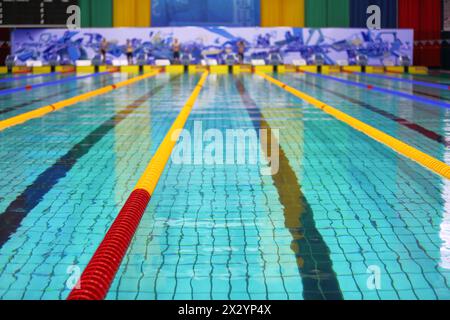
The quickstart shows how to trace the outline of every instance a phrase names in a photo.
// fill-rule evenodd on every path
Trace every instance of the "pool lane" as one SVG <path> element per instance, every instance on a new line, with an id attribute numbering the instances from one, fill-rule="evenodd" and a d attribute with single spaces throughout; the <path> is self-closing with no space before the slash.
<path id="1" fill-rule="evenodd" d="M 362 90 L 357 87 L 347 85 L 331 80 L 319 78 L 311 75 L 281 75 L 277 77 L 282 81 L 366 123 L 444 162 L 449 163 L 445 155 L 449 148 L 448 143 L 450 136 L 450 113 L 447 109 L 424 105 L 420 103 L 389 95 L 385 95 L 367 90 Z"/>
<path id="2" fill-rule="evenodd" d="M 20 87 L 26 85 L 34 85 L 44 83 L 50 81 L 61 80 L 66 79 L 72 77 L 76 75 L 75 73 L 54 73 L 50 74 L 46 74 L 42 77 L 41 75 L 30 75 L 31 77 L 18 77 L 10 76 L 0 79 L 4 82 L 0 82 L 0 95 L 3 90 L 9 90 Z M 2 94 L 0 97 L 1 100 L 5 100 Z"/>
<path id="3" fill-rule="evenodd" d="M 450 147 L 450 138 L 444 136 L 413 122 L 382 109 L 378 107 L 360 100 L 353 98 L 352 96 L 343 94 L 337 91 L 334 91 L 314 83 L 310 81 L 304 80 L 304 83 L 325 92 L 362 107 L 381 115 L 388 119 L 396 122 L 410 129 L 415 131 L 428 138 L 432 140 L 440 143 L 446 147 Z"/>
<path id="4" fill-rule="evenodd" d="M 14 298 L 39 299 L 64 299 L 70 290 L 65 285 L 70 276 L 66 269 L 73 265 L 82 269 L 100 242 L 115 215 L 126 199 L 130 187 L 141 173 L 141 164 L 145 162 L 161 139 L 180 106 L 177 102 L 186 97 L 188 93 L 173 97 L 172 87 L 190 85 L 190 79 L 175 78 L 169 83 L 169 77 L 161 75 L 80 103 L 74 108 L 67 108 L 0 133 L 1 159 L 9 159 L 0 163 L 3 180 L 1 186 L 0 216 L 6 212 L 28 213 L 0 249 L 0 295 L 1 299 Z M 153 108 L 166 111 L 166 117 L 154 118 L 151 113 Z"/>
<path id="5" fill-rule="evenodd" d="M 50 73 L 37 74 L 17 75 L 12 75 L 4 77 L 0 77 L 0 83 L 5 83 L 14 81 L 27 80 L 34 78 L 40 78 L 51 77 L 57 75 L 61 75 L 64 73 L 56 72 L 52 72 Z"/>
<path id="6" fill-rule="evenodd" d="M 366 78 L 371 79 L 379 79 L 386 80 L 389 82 L 397 81 L 398 82 L 413 84 L 417 85 L 421 87 L 427 87 L 440 90 L 450 90 L 450 86 L 436 83 L 434 83 L 427 81 L 423 81 L 411 79 L 407 79 L 403 77 L 391 76 L 393 75 L 387 74 L 389 75 L 381 74 L 372 74 L 360 72 L 350 72 L 348 73 L 352 74 Z"/>
<path id="7" fill-rule="evenodd" d="M 444 103 L 448 103 L 450 100 L 450 90 L 446 89 L 441 89 L 425 87 L 421 85 L 417 84 L 403 82 L 399 82 L 394 80 L 382 79 L 378 78 L 370 77 L 366 75 L 344 73 L 340 74 L 332 75 L 335 76 L 352 81 L 357 81 L 357 82 L 370 84 L 385 88 L 391 89 L 396 91 L 403 92 L 414 95 L 418 97 L 422 97 L 437 101 L 441 101 Z"/>
<path id="8" fill-rule="evenodd" d="M 425 77 L 438 78 L 443 80 L 441 81 L 450 81 L 450 73 L 446 72 L 443 72 L 439 70 L 437 71 L 433 70 L 429 70 L 428 75 L 416 75 L 418 76 Z"/>
<path id="9" fill-rule="evenodd" d="M 0 114 L 4 114 L 15 110 L 21 109 L 34 104 L 35 103 L 44 102 L 48 99 L 56 98 L 60 96 L 64 96 L 66 94 L 80 91 L 83 89 L 83 85 L 79 85 L 74 88 L 65 89 L 62 91 L 57 90 L 57 92 L 55 93 L 49 94 L 43 97 L 39 98 L 40 97 L 31 99 L 33 100 L 28 100 L 24 102 L 19 103 L 15 103 L 15 104 L 10 106 L 4 107 L 0 110 Z"/>
<path id="10" fill-rule="evenodd" d="M 348 79 L 348 77 L 355 77 L 355 75 L 346 73 L 344 75 L 340 73 L 333 75 L 329 75 L 310 72 L 306 71 L 302 72 L 318 78 L 330 80 L 352 86 L 357 87 L 361 89 L 375 92 L 381 94 L 396 96 L 408 100 L 419 102 L 423 104 L 428 105 L 431 107 L 438 107 L 450 109 L 450 103 L 444 100 L 435 98 L 433 97 L 431 98 L 422 94 L 416 94 L 416 92 L 411 93 L 400 90 L 395 90 L 391 89 L 362 80 Z M 405 85 L 403 84 L 397 83 L 396 85 Z"/>
<path id="11" fill-rule="evenodd" d="M 58 159 L 53 165 L 49 167 L 36 178 L 5 210 L 0 216 L 0 225 L 2 225 L 2 233 L 0 233 L 0 247 L 7 241 L 20 225 L 23 218 L 39 204 L 42 199 L 54 186 L 60 179 L 64 178 L 77 162 L 82 157 L 89 152 L 92 147 L 110 131 L 122 121 L 130 114 L 163 88 L 162 84 L 151 90 L 146 94 L 134 101 L 123 110 L 117 113 L 105 121 L 82 140 L 76 144 L 65 154 Z"/>
<path id="12" fill-rule="evenodd" d="M 129 76 L 124 74 L 114 73 L 112 74 L 107 74 L 92 78 L 78 79 L 65 84 L 59 84 L 54 86 L 41 88 L 28 92 L 18 93 L 14 95 L 14 98 L 10 98 L 4 102 L 0 108 L 0 121 L 35 109 L 50 104 L 99 88 L 103 87 L 128 78 Z"/>
<path id="13" fill-rule="evenodd" d="M 273 174 L 273 181 L 279 195 L 280 203 L 283 207 L 286 227 L 292 235 L 292 243 L 291 248 L 295 248 L 294 250 L 304 289 L 303 296 L 305 300 L 342 300 L 343 296 L 333 268 L 333 264 L 329 255 L 330 251 L 314 222 L 314 214 L 300 187 L 298 179 L 281 145 L 279 145 L 279 171 Z M 272 143 L 279 144 L 278 139 L 258 106 L 247 91 L 241 79 L 236 79 L 235 83 L 244 104 L 249 114 L 254 113 L 252 121 L 256 130 L 267 130 L 268 141 L 267 145 L 261 141 L 261 145 L 267 158 L 271 159 L 274 153 L 271 149 Z"/>
<path id="14" fill-rule="evenodd" d="M 443 75 L 435 74 L 430 71 L 429 70 L 429 74 L 422 74 L 424 75 L 419 74 L 399 73 L 393 73 L 387 72 L 380 75 L 385 75 L 391 77 L 402 79 L 417 81 L 422 81 L 427 83 L 436 84 L 446 85 L 450 85 L 450 78 L 447 76 Z"/>
<path id="15" fill-rule="evenodd" d="M 449 183 L 424 168 L 401 156 L 379 143 L 268 82 L 262 82 L 248 77 L 245 82 L 272 128 L 280 128 L 280 142 L 297 176 L 303 192 L 313 212 L 316 225 L 329 249 L 334 271 L 345 299 L 448 299 L 450 274 L 449 264 L 447 226 L 450 213 L 448 203 Z M 380 270 L 381 290 L 373 290 L 366 284 L 371 270 Z M 289 112 L 284 120 L 280 119 L 280 111 Z"/>
<path id="16" fill-rule="evenodd" d="M 126 256 L 106 299 L 302 299 L 303 287 L 295 256 L 291 249 L 292 236 L 284 225 L 283 209 L 277 199 L 278 195 L 271 177 L 263 178 L 260 172 L 262 167 L 259 163 L 221 164 L 220 158 L 227 155 L 222 149 L 210 150 L 208 141 L 202 141 L 203 133 L 211 138 L 216 134 L 225 133 L 227 129 L 254 129 L 252 118 L 243 103 L 232 76 L 210 75 L 206 81 L 185 127 L 195 142 L 189 154 L 190 161 L 180 163 L 172 158 L 166 166 Z M 216 164 L 202 163 L 213 160 L 202 156 L 204 152 L 217 155 Z M 175 150 L 173 154 L 183 157 L 183 152 Z"/>
<path id="17" fill-rule="evenodd" d="M 67 83 L 74 81 L 90 78 L 97 77 L 105 75 L 110 74 L 110 72 L 100 72 L 98 73 L 86 74 L 73 76 L 61 79 L 47 81 L 35 84 L 29 84 L 8 89 L 0 90 L 0 96 L 6 96 L 27 91 L 34 90 L 41 88 L 50 87 L 56 85 Z"/>
<path id="18" fill-rule="evenodd" d="M 450 76 L 445 74 L 432 72 L 434 71 L 429 69 L 428 74 L 418 74 L 404 73 L 390 72 L 386 72 L 380 75 L 385 75 L 391 77 L 395 77 L 401 79 L 413 80 L 422 81 L 429 83 L 436 84 L 450 85 Z"/>

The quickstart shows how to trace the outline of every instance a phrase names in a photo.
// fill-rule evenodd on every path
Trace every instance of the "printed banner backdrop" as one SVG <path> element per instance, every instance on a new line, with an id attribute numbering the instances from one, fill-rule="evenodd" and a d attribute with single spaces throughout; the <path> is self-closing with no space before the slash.
<path id="1" fill-rule="evenodd" d="M 288 27 L 256 28 L 208 27 L 174 27 L 172 28 L 96 28 L 73 31 L 65 29 L 15 29 L 12 34 L 12 54 L 16 56 L 19 62 L 24 63 L 28 60 L 40 60 L 44 62 L 57 61 L 62 64 L 72 63 L 76 60 L 81 60 L 98 58 L 101 39 L 106 38 L 108 42 L 108 61 L 115 59 L 125 59 L 126 39 L 132 40 L 135 58 L 146 61 L 149 65 L 156 59 L 168 59 L 172 58 L 171 45 L 174 38 L 178 38 L 182 45 L 182 52 L 191 55 L 194 63 L 199 63 L 202 58 L 215 58 L 221 64 L 229 52 L 237 52 L 237 42 L 243 40 L 246 45 L 245 57 L 247 61 L 251 58 L 266 59 L 270 53 L 279 53 L 287 65 L 294 59 L 304 59 L 311 62 L 315 54 L 322 54 L 325 64 L 335 64 L 339 60 L 347 60 L 352 65 L 357 55 L 365 55 L 370 65 L 380 65 L 389 61 L 396 64 L 398 57 L 405 56 L 413 57 L 413 29 L 388 29 L 376 30 L 341 28 L 294 28 Z"/>
<path id="2" fill-rule="evenodd" d="M 207 25 L 224 26 L 260 26 L 260 0 L 229 0 L 225 1 L 209 0 L 152 0 L 151 7 L 151 16 L 152 26 L 160 27 L 163 26 L 203 26 Z"/>

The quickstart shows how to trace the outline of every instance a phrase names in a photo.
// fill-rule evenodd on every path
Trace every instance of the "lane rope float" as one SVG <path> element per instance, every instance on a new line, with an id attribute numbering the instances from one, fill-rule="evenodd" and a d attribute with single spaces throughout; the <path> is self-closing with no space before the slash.
<path id="1" fill-rule="evenodd" d="M 288 85 L 261 72 L 256 72 L 259 76 L 272 83 L 280 87 L 301 99 L 311 104 L 337 119 L 347 124 L 353 128 L 363 133 L 377 141 L 389 147 L 398 153 L 418 163 L 426 168 L 450 180 L 450 166 L 443 162 L 407 144 L 349 115 L 337 109 L 332 107 L 321 101 Z"/>
<path id="2" fill-rule="evenodd" d="M 90 91 L 86 93 L 75 96 L 43 107 L 8 118 L 4 120 L 0 121 L 0 131 L 4 130 L 11 127 L 24 123 L 32 119 L 38 118 L 50 113 L 75 104 L 82 101 L 89 99 L 93 97 L 105 94 L 113 90 L 118 89 L 122 87 L 130 85 L 137 82 L 148 78 L 157 75 L 160 71 L 155 71 L 150 73 L 139 76 L 97 89 Z"/>
<path id="3" fill-rule="evenodd" d="M 205 71 L 187 101 L 170 128 L 127 200 L 125 204 L 112 224 L 81 276 L 76 287 L 72 290 L 67 299 L 70 300 L 100 300 L 104 299 L 107 293 L 124 256 L 136 231 L 145 210 L 179 136 L 187 120 L 204 83 L 208 76 L 208 71 Z"/>

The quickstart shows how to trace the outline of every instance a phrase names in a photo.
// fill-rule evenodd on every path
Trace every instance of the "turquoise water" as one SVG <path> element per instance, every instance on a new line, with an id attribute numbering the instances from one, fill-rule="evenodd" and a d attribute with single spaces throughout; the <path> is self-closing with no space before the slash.
<path id="1" fill-rule="evenodd" d="M 57 84 L 35 88 L 28 92 L 18 92 L 11 94 L 0 96 L 0 121 L 16 115 L 33 110 L 40 107 L 80 94 L 81 92 L 85 92 L 111 84 L 115 82 L 127 79 L 129 76 L 116 74 L 112 75 L 107 74 L 105 75 L 98 75 L 81 79 L 76 81 L 72 81 L 61 84 Z M 19 84 L 16 84 L 16 81 L 6 84 L 11 88 L 24 86 L 28 84 L 37 84 L 44 83 L 48 81 L 52 81 L 65 79 L 77 76 L 74 73 L 69 76 L 65 75 L 48 76 L 41 78 L 34 78 L 27 80 L 21 80 Z M 77 75 L 81 77 L 86 75 Z M 11 96 L 15 97 L 12 100 Z"/>
<path id="2" fill-rule="evenodd" d="M 59 80 L 80 76 L 74 73 L 53 73 L 51 74 L 44 74 L 40 75 L 28 74 L 23 74 L 15 75 L 7 74 L 0 78 L 0 94 L 4 90 L 13 88 L 22 87 L 28 85 L 33 85 Z"/>
<path id="3" fill-rule="evenodd" d="M 264 130 L 279 133 L 279 171 L 274 175 L 263 175 L 260 170 L 268 168 L 264 161 L 217 164 L 169 161 L 147 208 L 134 238 L 109 291 L 108 299 L 450 299 L 450 205 L 449 182 L 255 75 L 209 75 L 185 127 L 195 141 L 195 131 L 200 125 L 204 134 L 211 128 L 224 135 L 227 129 Z M 199 79 L 193 75 L 160 75 L 0 132 L 0 299 L 65 299 L 70 291 L 67 285 L 75 268 L 83 270 Z M 309 75 L 285 74 L 277 78 L 449 164 L 449 124 L 450 112 L 446 109 L 367 91 Z M 4 119 L 128 77 L 117 73 L 4 97 L 0 115 Z M 411 93 L 411 85 L 385 81 L 376 84 Z M 189 154 L 200 156 L 210 144 L 199 139 Z M 370 280 L 375 269 L 381 286 L 373 289 Z M 14 110 L 1 112 L 28 102 L 32 103 Z"/>

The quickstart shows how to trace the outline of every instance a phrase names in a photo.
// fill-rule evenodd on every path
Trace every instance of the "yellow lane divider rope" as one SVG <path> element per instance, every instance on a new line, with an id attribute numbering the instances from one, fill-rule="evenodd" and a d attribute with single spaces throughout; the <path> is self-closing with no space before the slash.
<path id="1" fill-rule="evenodd" d="M 197 97 L 209 73 L 208 71 L 205 71 L 202 76 L 199 82 L 193 91 L 191 95 L 175 121 L 157 150 L 137 184 L 134 190 L 140 189 L 144 189 L 151 195 L 152 195 L 160 176 L 169 158 L 173 148 L 189 115 Z"/>
<path id="2" fill-rule="evenodd" d="M 27 112 L 8 118 L 4 120 L 0 121 L 0 131 L 4 130 L 11 127 L 15 126 L 36 118 L 41 117 L 47 114 L 77 103 L 91 98 L 97 96 L 105 94 L 115 89 L 130 85 L 137 82 L 148 78 L 157 75 L 160 71 L 156 71 L 150 73 L 139 76 L 110 85 L 70 98 Z"/>
<path id="3" fill-rule="evenodd" d="M 176 142 L 186 122 L 203 85 L 208 75 L 208 71 L 205 71 L 191 95 L 170 128 L 148 165 L 137 184 L 106 234 L 104 238 L 91 259 L 80 278 L 77 285 L 68 296 L 67 300 L 100 300 L 105 298 L 114 279 L 116 273 L 135 233 L 138 227 L 148 203 L 175 145 Z"/>
<path id="4" fill-rule="evenodd" d="M 347 124 L 353 128 L 363 133 L 377 141 L 384 144 L 403 156 L 413 160 L 428 169 L 450 180 L 450 166 L 443 162 L 407 144 L 345 113 L 328 105 L 323 102 L 312 97 L 264 73 L 256 71 L 255 73 L 266 80 L 278 86 L 305 101 L 311 104 L 337 119 Z"/>

